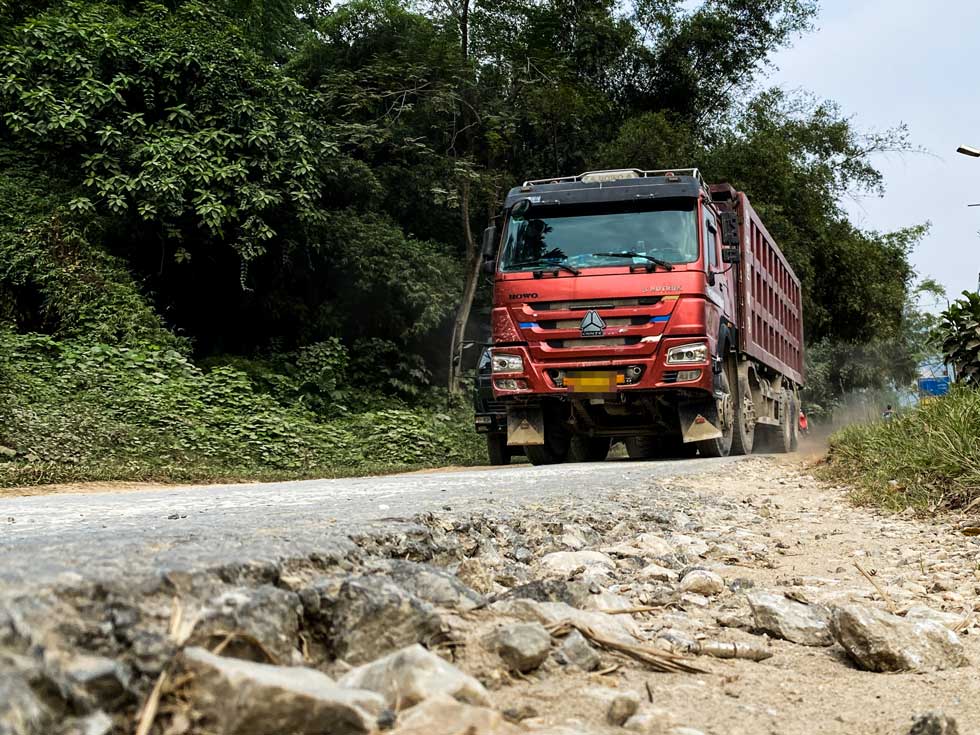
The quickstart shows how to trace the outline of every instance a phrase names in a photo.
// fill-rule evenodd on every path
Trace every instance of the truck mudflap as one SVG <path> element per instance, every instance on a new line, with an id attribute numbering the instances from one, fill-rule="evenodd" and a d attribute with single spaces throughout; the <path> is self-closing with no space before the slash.
<path id="1" fill-rule="evenodd" d="M 544 420 L 542 406 L 507 406 L 507 446 L 544 445 Z"/>
<path id="2" fill-rule="evenodd" d="M 687 443 L 719 438 L 723 436 L 719 423 L 717 404 L 713 398 L 701 399 L 683 402 L 678 405 L 678 413 L 683 442 Z"/>

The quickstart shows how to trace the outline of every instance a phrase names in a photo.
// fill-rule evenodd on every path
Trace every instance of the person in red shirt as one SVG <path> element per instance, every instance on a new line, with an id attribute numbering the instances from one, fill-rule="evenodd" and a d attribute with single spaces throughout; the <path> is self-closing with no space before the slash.
<path id="1" fill-rule="evenodd" d="M 808 433 L 808 421 L 805 413 L 801 410 L 799 414 L 799 429 L 800 433 L 804 435 Z"/>

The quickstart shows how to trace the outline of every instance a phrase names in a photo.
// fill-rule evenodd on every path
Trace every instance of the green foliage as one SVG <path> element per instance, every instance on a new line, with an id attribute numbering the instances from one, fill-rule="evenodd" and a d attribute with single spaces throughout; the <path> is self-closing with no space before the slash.
<path id="1" fill-rule="evenodd" d="M 974 292 L 964 291 L 963 298 L 955 300 L 940 316 L 941 320 L 937 330 L 942 343 L 942 349 L 946 361 L 954 365 L 957 380 L 973 386 L 980 386 L 980 294 Z"/>
<path id="2" fill-rule="evenodd" d="M 827 474 L 832 478 L 854 484 L 857 488 L 857 499 L 897 510 L 909 507 L 932 511 L 943 508 L 963 508 L 980 496 L 980 392 L 959 387 L 949 394 L 900 413 L 892 421 L 852 426 L 831 437 Z"/>
<path id="3" fill-rule="evenodd" d="M 279 221 L 305 225 L 320 221 L 324 177 L 338 174 L 338 143 L 318 120 L 318 98 L 248 49 L 235 24 L 207 4 L 185 1 L 172 10 L 149 3 L 139 15 L 129 15 L 116 5 L 76 0 L 57 5 L 9 31 L 8 43 L 0 51 L 0 106 L 4 108 L 3 121 L 12 138 L 31 150 L 80 168 L 84 193 L 71 199 L 69 209 L 82 214 L 101 212 L 119 216 L 129 214 L 163 225 L 173 234 L 200 229 L 211 239 L 231 242 L 244 261 L 257 258 L 280 233 Z M 184 252 L 195 253 L 189 240 Z"/>
<path id="4" fill-rule="evenodd" d="M 0 443 L 19 452 L 16 460 L 0 463 L 0 486 L 83 479 L 153 479 L 176 480 L 251 477 L 286 477 L 389 470 L 398 467 L 480 462 L 480 453 L 471 436 L 469 416 L 390 409 L 344 419 L 322 420 L 306 406 L 310 395 L 320 399 L 334 382 L 346 359 L 332 342 L 298 354 L 298 387 L 306 391 L 286 402 L 260 390 L 247 373 L 228 365 L 203 372 L 174 349 L 141 349 L 88 343 L 60 342 L 41 335 L 15 335 L 0 331 Z"/>

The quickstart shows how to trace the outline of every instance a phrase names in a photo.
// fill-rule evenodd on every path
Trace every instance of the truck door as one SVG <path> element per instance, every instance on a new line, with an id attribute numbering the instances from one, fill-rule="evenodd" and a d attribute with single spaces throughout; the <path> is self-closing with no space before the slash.
<path id="1" fill-rule="evenodd" d="M 713 212 L 706 207 L 704 211 L 704 230 L 705 270 L 709 273 L 715 273 L 715 283 L 711 286 L 711 278 L 708 279 L 708 298 L 718 309 L 718 316 L 712 316 L 710 327 L 717 329 L 719 319 L 724 316 L 731 320 L 735 315 L 734 271 L 717 266 L 721 261 L 721 236 L 718 224 L 718 219 Z M 718 334 L 714 330 L 711 334 Z"/>

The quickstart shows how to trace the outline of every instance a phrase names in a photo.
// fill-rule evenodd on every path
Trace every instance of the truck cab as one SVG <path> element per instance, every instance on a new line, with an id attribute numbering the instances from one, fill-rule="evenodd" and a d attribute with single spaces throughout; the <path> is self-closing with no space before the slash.
<path id="1" fill-rule="evenodd" d="M 737 193 L 729 187 L 709 188 L 696 169 L 649 171 L 628 169 L 525 182 L 508 193 L 497 225 L 485 231 L 484 251 L 495 280 L 492 317 L 491 381 L 494 398 L 507 411 L 507 445 L 521 446 L 534 464 L 603 459 L 614 441 L 624 441 L 631 457 L 721 455 L 751 451 L 758 407 L 796 385 L 740 352 L 738 320 L 741 299 L 739 263 L 745 245 L 737 214 Z"/>

